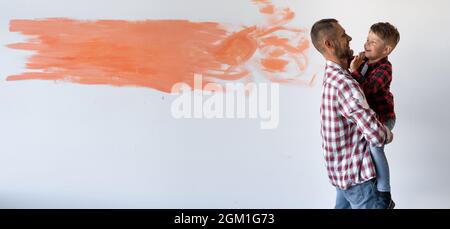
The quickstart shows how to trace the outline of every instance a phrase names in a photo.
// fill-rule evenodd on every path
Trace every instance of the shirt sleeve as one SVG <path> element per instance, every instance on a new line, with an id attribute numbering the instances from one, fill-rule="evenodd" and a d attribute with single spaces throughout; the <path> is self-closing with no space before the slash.
<path id="1" fill-rule="evenodd" d="M 359 71 L 357 70 L 356 70 L 352 72 L 351 75 L 359 84 L 361 84 L 363 80 L 363 78 Z"/>
<path id="2" fill-rule="evenodd" d="M 384 145 L 387 133 L 386 127 L 377 120 L 375 112 L 370 108 L 362 92 L 357 85 L 345 85 L 342 90 L 338 92 L 340 107 L 341 111 L 344 117 L 349 119 L 356 123 L 358 129 L 363 135 L 367 141 L 371 144 L 379 147 Z"/>
<path id="3" fill-rule="evenodd" d="M 374 94 L 388 86 L 391 83 L 392 79 L 392 73 L 391 69 L 386 66 L 381 66 L 383 67 L 376 68 L 371 74 L 370 78 L 370 82 L 368 82 L 368 86 L 365 90 L 367 89 L 370 92 Z"/>

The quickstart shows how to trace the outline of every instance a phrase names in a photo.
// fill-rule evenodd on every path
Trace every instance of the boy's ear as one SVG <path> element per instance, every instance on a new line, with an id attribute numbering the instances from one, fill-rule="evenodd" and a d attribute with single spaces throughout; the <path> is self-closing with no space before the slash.
<path id="1" fill-rule="evenodd" d="M 384 54 L 387 56 L 388 55 L 392 52 L 393 49 L 391 45 L 386 45 L 384 50 Z"/>

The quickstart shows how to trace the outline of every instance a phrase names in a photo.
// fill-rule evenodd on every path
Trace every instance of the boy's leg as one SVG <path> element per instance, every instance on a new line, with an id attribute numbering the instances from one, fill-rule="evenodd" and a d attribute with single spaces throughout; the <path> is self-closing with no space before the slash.
<path id="1" fill-rule="evenodd" d="M 370 151 L 375 165 L 377 176 L 377 190 L 381 192 L 389 192 L 391 191 L 390 182 L 390 175 L 388 163 L 387 159 L 384 152 L 384 146 L 382 147 L 377 147 L 370 145 Z"/>
<path id="2" fill-rule="evenodd" d="M 382 198 L 389 202 L 389 209 L 395 208 L 395 204 L 391 197 L 390 176 L 389 167 L 387 159 L 384 151 L 384 147 L 375 147 L 370 144 L 370 149 L 371 153 L 375 166 L 377 174 L 377 190 L 379 191 Z M 395 125 L 395 119 L 391 119 L 385 123 L 386 127 L 392 130 Z"/>
<path id="3" fill-rule="evenodd" d="M 389 192 L 389 196 L 391 191 L 390 182 L 390 175 L 388 162 L 384 150 L 384 146 L 382 147 L 377 147 L 370 145 L 370 150 L 375 166 L 377 174 L 377 190 L 381 192 Z M 392 131 L 395 125 L 395 119 L 389 119 L 391 120 L 387 120 L 385 124 L 387 128 L 388 128 Z"/>
<path id="4" fill-rule="evenodd" d="M 376 189 L 375 179 L 372 179 L 361 184 L 355 185 L 346 190 L 342 190 L 345 198 L 350 204 L 352 209 L 386 209 L 389 207 L 389 203 L 386 199 L 382 198 L 380 194 Z"/>

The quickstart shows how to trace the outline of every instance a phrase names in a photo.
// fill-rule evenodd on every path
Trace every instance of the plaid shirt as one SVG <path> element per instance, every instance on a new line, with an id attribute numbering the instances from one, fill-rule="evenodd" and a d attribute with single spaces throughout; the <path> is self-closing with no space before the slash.
<path id="1" fill-rule="evenodd" d="M 370 155 L 368 143 L 378 146 L 384 145 L 387 128 L 377 120 L 374 111 L 369 108 L 363 93 L 359 87 L 358 83 L 354 80 L 348 71 L 343 69 L 337 64 L 331 61 L 327 61 L 322 91 L 322 99 L 320 111 L 321 115 L 321 128 L 322 144 L 329 178 L 332 184 L 341 189 L 345 190 L 354 185 L 359 184 L 376 177 L 375 168 Z"/>
<path id="2" fill-rule="evenodd" d="M 352 76 L 357 80 L 366 96 L 368 104 L 375 112 L 378 116 L 379 121 L 383 123 L 390 119 L 395 119 L 394 104 L 393 96 L 390 90 L 390 86 L 392 79 L 392 66 L 387 57 L 375 63 L 369 64 L 367 62 L 363 64 L 358 70 L 353 72 Z M 362 73 L 365 64 L 368 66 L 367 70 Z"/>

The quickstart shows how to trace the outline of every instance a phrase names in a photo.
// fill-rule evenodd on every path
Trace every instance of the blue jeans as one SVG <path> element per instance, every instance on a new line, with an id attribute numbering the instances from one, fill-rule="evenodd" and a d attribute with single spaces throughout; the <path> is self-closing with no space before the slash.
<path id="1" fill-rule="evenodd" d="M 389 192 L 391 191 L 390 182 L 390 175 L 388 162 L 384 151 L 384 146 L 380 147 L 378 147 L 370 145 L 370 150 L 373 161 L 375 165 L 377 176 L 377 190 L 381 192 Z M 385 123 L 386 127 L 390 129 L 390 130 L 394 129 L 395 121 L 396 120 L 392 119 L 390 120 L 389 120 Z"/>
<path id="2" fill-rule="evenodd" d="M 389 201 L 382 197 L 376 189 L 376 182 L 375 178 L 370 180 L 363 183 L 355 185 L 346 190 L 342 190 L 338 188 L 336 188 L 337 193 L 336 198 L 336 209 L 387 209 L 389 205 Z"/>

